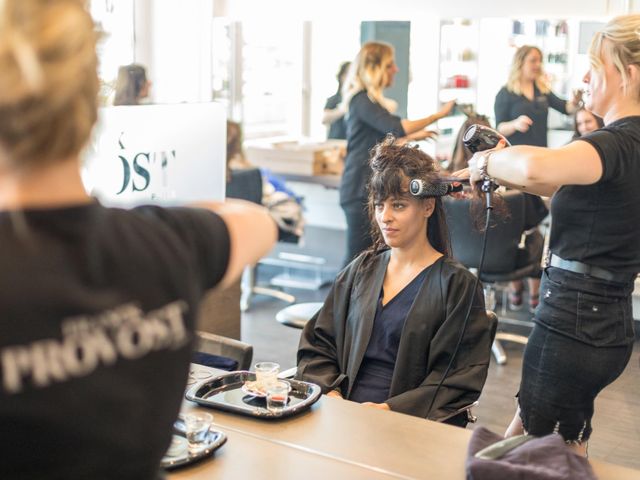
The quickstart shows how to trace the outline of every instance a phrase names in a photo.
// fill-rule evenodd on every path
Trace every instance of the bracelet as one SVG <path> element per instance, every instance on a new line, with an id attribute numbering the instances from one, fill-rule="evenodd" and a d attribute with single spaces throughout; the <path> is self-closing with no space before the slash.
<path id="1" fill-rule="evenodd" d="M 493 152 L 488 152 L 487 154 L 482 156 L 480 162 L 479 160 L 478 169 L 482 177 L 485 178 L 491 178 L 489 174 L 488 173 L 488 164 L 490 157 Z"/>

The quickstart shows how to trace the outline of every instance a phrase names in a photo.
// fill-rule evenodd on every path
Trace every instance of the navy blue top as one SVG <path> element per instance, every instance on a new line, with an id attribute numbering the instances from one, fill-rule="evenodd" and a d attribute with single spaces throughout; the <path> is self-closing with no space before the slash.
<path id="1" fill-rule="evenodd" d="M 371 99 L 365 90 L 358 93 L 351 99 L 346 117 L 347 133 L 347 154 L 340 187 L 340 205 L 346 205 L 356 201 L 364 204 L 367 198 L 367 185 L 372 172 L 369 164 L 370 150 L 389 133 L 397 137 L 406 136 L 399 117 L 392 114 L 381 105 Z"/>
<path id="2" fill-rule="evenodd" d="M 429 266 L 421 272 L 394 297 L 386 305 L 382 304 L 384 293 L 382 288 L 379 297 L 371 336 L 360 368 L 349 398 L 351 401 L 383 403 L 388 399 L 401 336 L 406 318 L 426 276 Z"/>

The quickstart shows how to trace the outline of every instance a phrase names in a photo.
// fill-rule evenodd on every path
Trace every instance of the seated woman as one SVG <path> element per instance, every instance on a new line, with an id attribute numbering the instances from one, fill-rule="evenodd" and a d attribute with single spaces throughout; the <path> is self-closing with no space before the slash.
<path id="1" fill-rule="evenodd" d="M 440 198 L 421 198 L 412 196 L 408 189 L 410 180 L 416 178 L 432 183 L 437 176 L 435 162 L 417 147 L 398 146 L 392 137 L 376 146 L 370 163 L 373 173 L 369 187 L 369 205 L 374 245 L 351 262 L 337 277 L 323 307 L 304 327 L 299 345 L 297 378 L 319 384 L 325 393 L 379 408 L 437 420 L 477 400 L 486 379 L 494 328 L 485 311 L 481 285 L 474 289 L 475 276 L 451 258 L 443 207 Z M 470 317 L 458 354 L 430 409 L 436 391 L 458 341 L 467 312 L 472 302 Z M 447 422 L 461 425 L 467 424 L 464 412 Z"/>

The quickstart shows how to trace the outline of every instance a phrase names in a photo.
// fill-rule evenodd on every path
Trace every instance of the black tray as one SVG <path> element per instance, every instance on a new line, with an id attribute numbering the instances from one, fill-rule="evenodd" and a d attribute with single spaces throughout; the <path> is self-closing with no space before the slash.
<path id="1" fill-rule="evenodd" d="M 266 399 L 253 396 L 242 391 L 242 387 L 246 381 L 255 381 L 255 373 L 246 371 L 236 371 L 199 382 L 191 387 L 186 393 L 186 398 L 203 406 L 209 407 L 259 418 L 272 419 L 287 417 L 297 414 L 307 409 L 319 399 L 321 394 L 321 388 L 317 385 L 301 381 L 287 380 L 291 387 L 287 406 L 276 412 L 269 411 L 266 407 Z"/>
<path id="2" fill-rule="evenodd" d="M 188 445 L 186 438 L 184 420 L 178 419 L 174 424 L 174 437 L 184 442 L 183 448 L 175 455 L 170 456 L 165 454 L 161 461 L 161 467 L 167 470 L 173 469 L 199 461 L 210 455 L 216 450 L 226 443 L 227 439 L 226 435 L 222 432 L 212 430 L 208 433 L 206 442 L 204 448 L 194 453 L 188 451 Z"/>

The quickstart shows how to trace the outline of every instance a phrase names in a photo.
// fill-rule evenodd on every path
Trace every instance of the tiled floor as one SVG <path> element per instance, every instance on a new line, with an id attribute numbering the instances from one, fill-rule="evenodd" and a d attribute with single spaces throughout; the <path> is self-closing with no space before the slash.
<path id="1" fill-rule="evenodd" d="M 596 413 L 593 421 L 594 432 L 589 445 L 590 456 L 640 470 L 640 340 L 636 345 L 628 367 L 620 378 L 601 393 L 596 402 Z M 254 345 L 256 361 L 265 360 L 277 361 L 283 368 L 295 366 L 297 345 L 300 331 L 275 322 L 275 313 L 288 305 L 276 299 L 257 296 L 252 301 L 250 310 L 242 316 L 242 339 Z M 487 381 L 478 408 L 474 410 L 479 419 L 477 424 L 502 433 L 514 414 L 514 395 L 518 388 L 522 357 L 522 346 L 514 344 L 505 344 L 509 362 L 501 367 L 492 361 Z M 314 239 L 304 252 L 311 253 L 319 245 L 324 245 L 323 251 L 334 252 L 328 256 L 328 265 L 337 269 L 341 259 L 336 252 L 341 252 L 341 233 L 332 231 L 314 232 Z M 288 290 L 296 296 L 298 302 L 324 300 L 328 287 L 317 290 Z M 520 312 L 511 312 L 512 317 L 526 318 L 528 314 Z M 269 272 L 266 268 L 261 275 L 263 281 Z"/>

